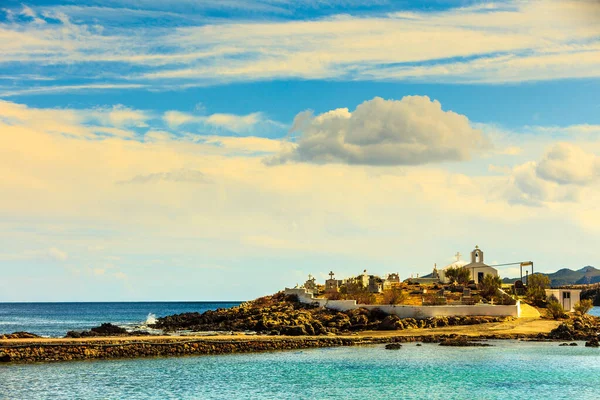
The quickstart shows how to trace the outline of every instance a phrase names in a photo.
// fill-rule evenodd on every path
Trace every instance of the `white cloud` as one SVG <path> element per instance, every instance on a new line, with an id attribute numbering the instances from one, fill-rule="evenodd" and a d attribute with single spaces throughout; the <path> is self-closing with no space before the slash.
<path id="1" fill-rule="evenodd" d="M 45 250 L 25 250 L 21 252 L 15 253 L 0 253 L 0 261 L 34 260 L 51 261 L 66 261 L 69 257 L 68 253 L 59 249 L 55 247 L 52 247 Z"/>
<path id="2" fill-rule="evenodd" d="M 600 178 L 600 157 L 584 150 L 573 143 L 560 142 L 552 145 L 538 162 L 532 161 L 514 167 L 505 190 L 505 195 L 510 202 L 538 206 L 545 203 L 558 202 L 574 202 L 580 200 L 584 187 L 591 185 Z"/>
<path id="3" fill-rule="evenodd" d="M 65 252 L 53 247 L 48 250 L 48 255 L 53 259 L 59 261 L 64 261 L 68 259 L 68 254 Z"/>
<path id="4" fill-rule="evenodd" d="M 322 163 L 338 163 L 380 165 L 413 165 L 449 161 L 460 161 L 470 159 L 473 153 L 489 147 L 489 142 L 482 132 L 472 127 L 467 117 L 450 111 L 444 111 L 440 103 L 425 96 L 407 96 L 400 100 L 385 100 L 377 97 L 361 104 L 352 112 L 345 108 L 333 110 L 316 116 L 305 112 L 298 114 L 294 121 L 292 131 L 301 131 L 295 147 L 267 160 L 268 164 L 279 164 L 291 161 Z"/>
<path id="5" fill-rule="evenodd" d="M 260 112 L 251 113 L 246 115 L 240 115 L 225 113 L 216 113 L 209 115 L 195 115 L 178 111 L 171 110 L 164 113 L 163 120 L 172 128 L 177 128 L 183 125 L 195 124 L 206 128 L 210 128 L 227 131 L 239 134 L 248 132 L 258 127 L 270 129 L 277 128 L 283 126 L 279 123 L 268 119 Z"/>
<path id="6" fill-rule="evenodd" d="M 117 105 L 106 108 L 99 108 L 90 112 L 92 118 L 96 118 L 105 125 L 111 125 L 119 127 L 127 126 L 142 127 L 147 126 L 146 121 L 152 117 L 147 112 L 139 110 L 135 110 L 122 105 Z"/>
<path id="7" fill-rule="evenodd" d="M 560 202 L 573 202 L 578 200 L 580 192 L 578 188 L 570 187 L 564 187 L 556 183 L 545 180 L 539 177 L 536 172 L 536 162 L 529 162 L 524 164 L 514 167 L 506 189 L 505 196 L 510 203 L 534 206 L 540 206 L 545 203 Z"/>
<path id="8" fill-rule="evenodd" d="M 163 182 L 190 183 L 209 183 L 213 182 L 200 171 L 182 168 L 180 169 L 167 172 L 161 172 L 135 176 L 128 180 L 116 182 L 120 184 L 141 184 Z"/>
<path id="9" fill-rule="evenodd" d="M 592 182 L 600 177 L 600 157 L 594 154 L 587 152 L 580 147 L 569 143 L 557 143 L 546 153 L 544 157 L 537 166 L 536 171 L 537 175 L 544 179 L 561 184 L 569 184 L 584 185 Z"/>
<path id="10" fill-rule="evenodd" d="M 175 128 L 180 126 L 180 125 L 195 121 L 198 117 L 194 116 L 190 114 L 177 111 L 166 111 L 163 117 L 164 120 L 170 127 Z"/>

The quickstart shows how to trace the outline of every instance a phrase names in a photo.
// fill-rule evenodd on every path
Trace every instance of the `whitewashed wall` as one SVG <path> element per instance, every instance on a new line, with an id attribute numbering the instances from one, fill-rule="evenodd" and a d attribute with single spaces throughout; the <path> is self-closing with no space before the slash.
<path id="1" fill-rule="evenodd" d="M 562 304 L 565 311 L 574 312 L 574 305 L 580 301 L 581 290 L 579 289 L 557 288 L 559 289 L 544 289 L 547 297 L 553 296 Z M 563 293 L 566 292 L 570 293 L 570 299 L 563 299 Z"/>
<path id="2" fill-rule="evenodd" d="M 416 306 L 398 305 L 358 305 L 355 300 L 331 300 L 315 298 L 303 288 L 297 288 L 291 289 L 285 288 L 285 295 L 297 295 L 300 302 L 308 304 L 317 303 L 322 307 L 339 311 L 347 311 L 359 308 L 363 308 L 371 310 L 377 308 L 388 314 L 394 314 L 402 318 L 415 318 L 420 319 L 432 317 L 447 316 L 507 316 L 520 317 L 521 311 L 519 300 L 516 305 L 491 305 L 487 304 L 465 305 Z"/>

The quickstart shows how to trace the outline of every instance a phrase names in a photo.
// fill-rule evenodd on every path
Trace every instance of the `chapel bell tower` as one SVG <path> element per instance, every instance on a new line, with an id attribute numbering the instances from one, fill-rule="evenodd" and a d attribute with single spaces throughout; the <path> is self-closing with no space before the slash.
<path id="1" fill-rule="evenodd" d="M 483 263 L 484 261 L 483 251 L 481 251 L 477 245 L 476 245 L 474 250 L 471 253 L 471 263 Z"/>

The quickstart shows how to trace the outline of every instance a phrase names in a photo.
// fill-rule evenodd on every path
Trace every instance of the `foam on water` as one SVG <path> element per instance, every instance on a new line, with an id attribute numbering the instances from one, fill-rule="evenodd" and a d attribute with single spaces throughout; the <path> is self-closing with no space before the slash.
<path id="1" fill-rule="evenodd" d="M 145 323 L 147 325 L 152 325 L 156 323 L 157 321 L 155 314 L 151 313 L 149 313 L 146 318 Z"/>

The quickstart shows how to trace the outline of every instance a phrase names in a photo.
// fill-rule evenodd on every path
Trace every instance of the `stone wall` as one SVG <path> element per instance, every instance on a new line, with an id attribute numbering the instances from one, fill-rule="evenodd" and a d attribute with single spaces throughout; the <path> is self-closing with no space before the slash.
<path id="1" fill-rule="evenodd" d="M 6 341 L 0 343 L 0 362 L 41 362 L 144 357 L 198 355 L 210 355 L 310 348 L 360 345 L 365 344 L 387 343 L 396 339 L 390 338 L 339 338 L 335 337 L 309 338 L 275 338 L 251 339 L 247 338 L 231 340 L 216 340 L 204 339 L 186 340 L 182 339 L 137 341 L 108 339 L 91 341 L 54 342 L 41 340 L 34 343 L 19 344 Z"/>
<path id="2" fill-rule="evenodd" d="M 315 298 L 303 288 L 295 288 L 291 289 L 285 288 L 285 295 L 296 295 L 299 301 L 306 304 L 317 303 L 322 307 L 340 311 L 347 311 L 359 308 L 373 309 L 378 308 L 386 313 L 399 316 L 401 318 L 413 318 L 420 319 L 432 317 L 447 316 L 505 316 L 520 317 L 521 313 L 519 300 L 516 305 L 491 305 L 487 304 L 465 305 L 416 306 L 394 305 L 363 305 L 357 304 L 355 300 L 331 300 Z"/>

